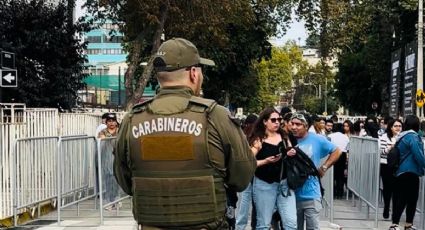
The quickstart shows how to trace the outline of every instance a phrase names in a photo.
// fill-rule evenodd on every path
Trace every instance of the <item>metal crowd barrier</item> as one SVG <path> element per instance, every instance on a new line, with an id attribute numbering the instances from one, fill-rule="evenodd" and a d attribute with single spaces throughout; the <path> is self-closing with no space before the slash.
<path id="1" fill-rule="evenodd" d="M 321 178 L 321 182 L 324 189 L 323 204 L 325 211 L 325 216 L 329 218 L 330 223 L 334 223 L 334 167 L 331 168 L 331 169 L 327 171 L 323 177 Z M 321 166 L 327 159 L 327 157 L 326 157 L 322 159 L 322 163 Z"/>
<path id="2" fill-rule="evenodd" d="M 40 211 L 42 203 L 50 203 L 57 208 L 58 213 L 57 217 L 58 223 L 60 226 L 61 209 L 77 203 L 77 210 L 79 202 L 89 199 L 95 196 L 95 171 L 94 158 L 97 148 L 95 137 L 90 137 L 85 136 L 49 137 L 40 137 L 17 139 L 14 144 L 11 158 L 12 178 L 11 176 L 12 189 L 9 196 L 13 204 L 13 208 L 14 225 L 18 226 L 18 214 L 30 210 L 33 216 L 37 210 L 40 217 Z"/>
<path id="3" fill-rule="evenodd" d="M 58 226 L 61 222 L 61 213 L 62 209 L 73 205 L 77 205 L 77 216 L 80 216 L 80 202 L 93 198 L 97 195 L 95 186 L 95 164 L 94 159 L 97 148 L 95 136 L 75 136 L 73 137 L 64 137 L 59 139 L 59 148 L 57 172 L 58 172 L 58 201 L 57 214 L 58 212 L 57 218 Z M 93 210 L 96 210 L 96 202 L 95 202 Z"/>
<path id="4" fill-rule="evenodd" d="M 37 138 L 26 138 L 16 140 L 12 156 L 12 186 L 13 188 L 10 197 L 13 201 L 13 213 L 15 227 L 18 220 L 17 216 L 19 210 L 30 208 L 33 212 L 37 209 L 40 216 L 40 203 L 53 199 L 57 197 L 57 180 L 56 167 L 58 164 L 57 153 L 59 137 L 39 137 Z"/>
<path id="5" fill-rule="evenodd" d="M 114 153 L 113 152 L 116 141 L 116 138 L 112 137 L 113 138 L 106 138 L 98 140 L 98 152 L 97 156 L 98 170 L 98 176 L 101 186 L 99 186 L 100 210 L 101 225 L 103 224 L 104 214 L 104 209 L 116 210 L 117 215 L 120 208 L 121 201 L 130 198 L 121 188 L 118 184 L 115 178 L 113 170 Z"/>
<path id="6" fill-rule="evenodd" d="M 378 228 L 379 199 L 380 162 L 380 158 L 378 140 L 374 138 L 350 137 L 350 152 L 348 166 L 348 173 L 347 188 L 361 200 L 365 202 L 368 206 L 367 213 L 367 218 L 369 218 L 369 207 L 375 210 L 375 227 Z"/>

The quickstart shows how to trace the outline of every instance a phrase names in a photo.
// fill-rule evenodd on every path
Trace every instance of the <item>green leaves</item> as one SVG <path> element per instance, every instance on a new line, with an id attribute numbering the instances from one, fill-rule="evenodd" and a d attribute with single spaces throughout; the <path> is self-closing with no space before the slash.
<path id="1" fill-rule="evenodd" d="M 297 72 L 306 72 L 307 63 L 302 60 L 302 51 L 292 42 L 288 42 L 286 45 L 280 48 L 273 48 L 271 58 L 267 60 L 263 58 L 259 63 L 255 65 L 258 76 L 258 83 L 259 89 L 257 94 L 258 102 L 256 106 L 257 111 L 268 106 L 274 106 L 278 103 L 280 95 L 292 89 L 292 80 L 294 79 Z"/>
<path id="2" fill-rule="evenodd" d="M 84 63 L 83 49 L 85 45 L 74 35 L 84 27 L 70 23 L 68 3 L 72 5 L 72 1 L 61 1 L 57 5 L 47 4 L 40 0 L 27 1 L 23 0 L 7 0 L 0 7 L 0 21 L 1 49 L 16 53 L 16 67 L 18 71 L 18 88 L 12 88 L 4 89 L 3 99 L 8 102 L 12 100 L 25 103 L 29 106 L 56 106 L 60 105 L 65 108 L 73 107 L 77 96 L 77 92 L 82 86 Z"/>

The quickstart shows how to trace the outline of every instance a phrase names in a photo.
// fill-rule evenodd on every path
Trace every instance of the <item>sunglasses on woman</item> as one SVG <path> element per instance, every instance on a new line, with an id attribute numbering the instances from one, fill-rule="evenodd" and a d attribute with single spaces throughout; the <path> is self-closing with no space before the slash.
<path id="1" fill-rule="evenodd" d="M 276 123 L 277 120 L 280 124 L 282 122 L 282 118 L 272 118 L 268 119 L 273 123 Z"/>

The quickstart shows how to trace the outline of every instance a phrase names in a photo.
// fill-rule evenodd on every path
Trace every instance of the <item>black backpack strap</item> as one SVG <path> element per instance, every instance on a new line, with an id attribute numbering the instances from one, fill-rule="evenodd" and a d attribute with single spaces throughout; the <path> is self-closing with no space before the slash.
<path id="1" fill-rule="evenodd" d="M 322 185 L 320 175 L 318 170 L 314 163 L 308 155 L 302 150 L 298 147 L 294 147 L 299 155 L 300 155 L 303 160 L 308 164 L 311 169 L 313 169 L 314 175 L 312 176 L 316 176 L 319 182 L 322 198 L 324 195 L 324 189 Z"/>

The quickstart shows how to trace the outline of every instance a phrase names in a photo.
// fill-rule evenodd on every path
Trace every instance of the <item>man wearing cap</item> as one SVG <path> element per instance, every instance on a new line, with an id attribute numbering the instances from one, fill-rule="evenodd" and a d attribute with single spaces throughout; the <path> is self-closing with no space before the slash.
<path id="1" fill-rule="evenodd" d="M 125 192 L 133 196 L 133 215 L 142 229 L 228 229 L 225 217 L 226 195 L 224 186 L 236 191 L 242 191 L 249 183 L 255 172 L 256 161 L 239 126 L 232 121 L 227 110 L 214 101 L 198 97 L 201 91 L 203 77 L 201 65 L 214 65 L 213 61 L 201 58 L 196 47 L 190 42 L 181 38 L 174 38 L 163 43 L 155 56 L 153 61 L 160 87 L 157 94 L 152 100 L 136 105 L 124 118 L 119 132 L 115 155 L 114 170 L 118 182 Z"/>
<path id="2" fill-rule="evenodd" d="M 112 113 L 108 113 L 106 117 L 106 128 L 99 132 L 98 137 L 99 138 L 103 139 L 101 138 L 112 137 L 117 136 L 118 130 L 118 124 L 116 116 L 116 114 Z"/>
<path id="3" fill-rule="evenodd" d="M 297 146 L 311 158 L 318 170 L 321 177 L 323 177 L 326 172 L 338 159 L 341 154 L 341 151 L 334 144 L 327 140 L 325 136 L 319 135 L 308 131 L 308 122 L 304 115 L 299 113 L 294 113 L 291 118 L 292 128 L 292 134 L 296 137 L 298 142 Z M 316 176 L 310 176 L 306 181 L 302 187 L 296 190 L 297 208 L 297 225 L 299 230 L 304 230 L 304 220 L 306 223 L 306 229 L 313 230 L 319 229 L 320 211 L 322 207 L 321 200 L 321 192 L 319 180 Z M 324 164 L 320 166 L 321 159 L 327 156 L 328 157 Z"/>

